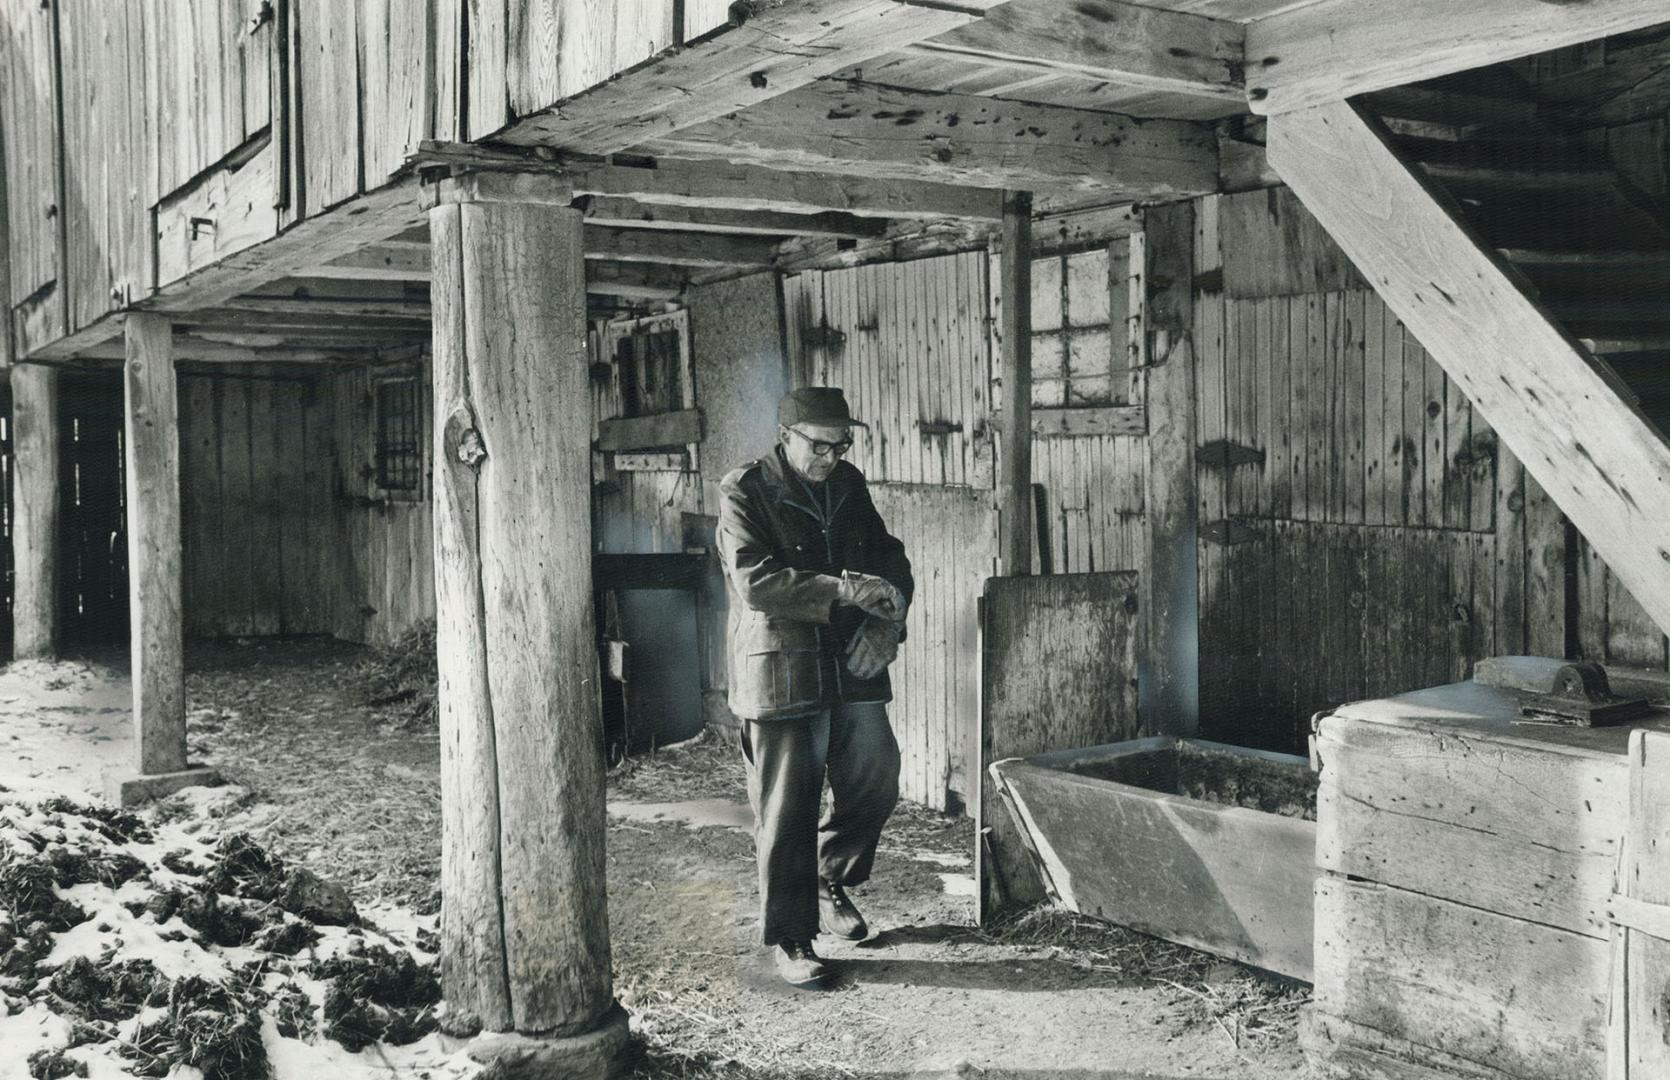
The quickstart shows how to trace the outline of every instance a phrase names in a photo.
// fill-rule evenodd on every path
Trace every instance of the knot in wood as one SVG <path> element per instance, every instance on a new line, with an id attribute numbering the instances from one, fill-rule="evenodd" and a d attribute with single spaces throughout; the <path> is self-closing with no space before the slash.
<path id="1" fill-rule="evenodd" d="M 473 468 L 486 458 L 487 452 L 479 430 L 473 427 L 468 427 L 461 432 L 457 440 L 456 454 L 459 461 Z"/>

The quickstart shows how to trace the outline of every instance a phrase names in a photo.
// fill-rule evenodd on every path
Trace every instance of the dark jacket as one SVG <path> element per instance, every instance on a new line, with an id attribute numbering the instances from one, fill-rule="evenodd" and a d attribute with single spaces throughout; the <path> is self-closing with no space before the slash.
<path id="1" fill-rule="evenodd" d="M 857 608 L 835 604 L 841 570 L 878 575 L 891 581 L 909 601 L 914 585 L 901 541 L 889 534 L 870 497 L 864 477 L 856 467 L 842 460 L 823 485 L 809 485 L 792 472 L 779 449 L 724 476 L 717 539 L 729 597 L 727 665 L 730 709 L 741 718 L 764 719 L 810 714 L 839 702 L 890 701 L 892 688 L 886 671 L 871 679 L 859 679 L 844 667 L 845 649 L 867 616 Z"/>

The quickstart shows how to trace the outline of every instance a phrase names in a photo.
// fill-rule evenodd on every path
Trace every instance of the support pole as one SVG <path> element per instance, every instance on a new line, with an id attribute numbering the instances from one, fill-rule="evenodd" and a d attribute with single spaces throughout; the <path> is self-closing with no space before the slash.
<path id="1" fill-rule="evenodd" d="M 606 900 L 604 763 L 590 573 L 590 430 L 581 213 L 563 206 L 481 201 L 473 188 L 456 187 L 431 213 L 435 402 L 435 539 L 443 798 L 442 969 L 447 1029 L 458 1035 L 486 1030 L 468 1052 L 517 1076 L 602 1076 L 626 1039 L 626 1016 L 613 999 Z"/>
<path id="2" fill-rule="evenodd" d="M 110 800 L 124 806 L 173 793 L 183 787 L 213 782 L 212 770 L 187 766 L 183 665 L 182 578 L 177 390 L 172 347 L 172 324 L 166 316 L 134 312 L 126 317 L 125 408 L 125 457 L 135 762 L 135 774 L 107 774 L 106 791 Z"/>
<path id="3" fill-rule="evenodd" d="M 1146 301 L 1147 413 L 1149 418 L 1146 511 L 1148 562 L 1144 575 L 1145 670 L 1139 672 L 1139 709 L 1145 734 L 1195 735 L 1199 724 L 1199 589 L 1195 457 L 1195 361 L 1193 344 L 1194 204 L 1182 202 L 1148 209 L 1144 217 L 1144 275 Z"/>
<path id="4" fill-rule="evenodd" d="M 59 456 L 57 422 L 57 371 L 50 367 L 30 364 L 13 366 L 10 370 L 14 475 L 12 544 L 14 564 L 13 627 L 15 658 L 52 658 L 55 654 L 56 610 L 56 552 L 59 510 Z"/>
<path id="5" fill-rule="evenodd" d="M 1000 571 L 1002 576 L 1024 576 L 1032 573 L 1031 390 L 1032 195 L 1028 192 L 1005 192 L 1003 206 L 1001 265 L 1000 382 L 1003 394 L 999 418 L 1001 445 L 997 484 Z"/>

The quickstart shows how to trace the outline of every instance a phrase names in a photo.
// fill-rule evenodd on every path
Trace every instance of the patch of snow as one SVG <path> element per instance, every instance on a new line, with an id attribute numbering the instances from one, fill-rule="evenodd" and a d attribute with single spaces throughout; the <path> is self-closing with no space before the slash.
<path id="1" fill-rule="evenodd" d="M 939 876 L 943 884 L 945 895 L 972 897 L 978 894 L 975 878 L 969 874 L 940 873 Z"/>
<path id="2" fill-rule="evenodd" d="M 719 827 L 751 832 L 753 825 L 753 816 L 749 803 L 718 799 L 707 799 L 677 802 L 657 803 L 609 802 L 606 809 L 610 816 L 638 822 L 681 822 L 688 828 Z"/>
<path id="3" fill-rule="evenodd" d="M 30 1080 L 27 1059 L 33 1052 L 62 1046 L 68 1041 L 70 1030 L 69 1023 L 38 1003 L 32 1003 L 15 1016 L 0 1015 L 0 1048 L 4 1048 L 5 1054 L 0 1056 L 0 1080 Z"/>
<path id="4" fill-rule="evenodd" d="M 914 861 L 925 862 L 947 867 L 967 867 L 972 865 L 972 861 L 968 856 L 922 850 L 917 850 L 910 853 L 909 857 Z"/>

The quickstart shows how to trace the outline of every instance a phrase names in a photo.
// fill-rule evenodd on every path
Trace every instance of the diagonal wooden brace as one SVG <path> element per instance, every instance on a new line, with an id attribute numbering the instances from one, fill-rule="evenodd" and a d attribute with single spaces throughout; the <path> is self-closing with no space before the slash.
<path id="1" fill-rule="evenodd" d="M 1575 342 L 1531 297 L 1520 278 L 1458 220 L 1446 198 L 1400 160 L 1377 125 L 1346 101 L 1270 117 L 1267 150 L 1272 165 L 1498 433 L 1501 439 L 1584 535 L 1661 629 L 1670 630 L 1670 444 L 1623 395 L 1614 373 Z"/>

